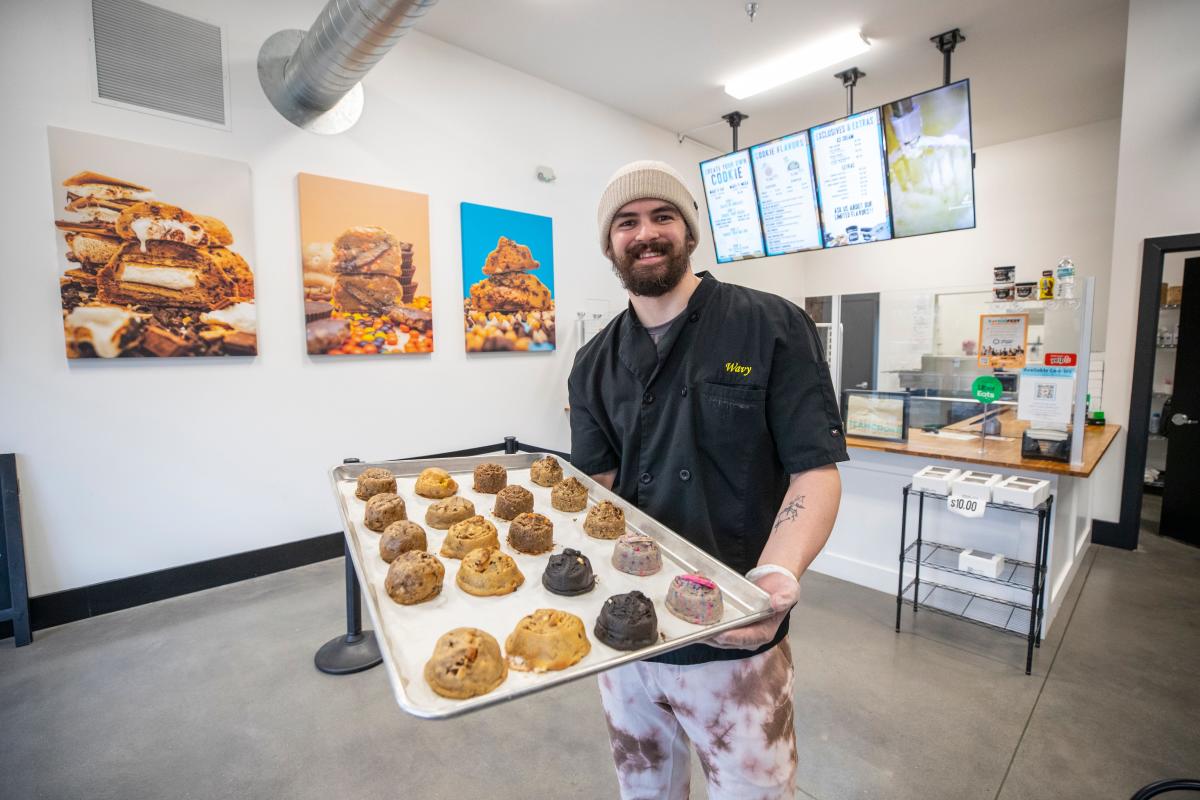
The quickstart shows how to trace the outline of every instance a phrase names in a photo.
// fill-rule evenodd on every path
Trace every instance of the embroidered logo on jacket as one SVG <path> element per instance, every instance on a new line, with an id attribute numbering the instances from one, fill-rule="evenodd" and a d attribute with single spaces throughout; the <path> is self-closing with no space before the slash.
<path id="1" fill-rule="evenodd" d="M 751 366 L 742 365 L 736 362 L 725 362 L 725 368 L 727 372 L 738 374 L 747 377 L 750 375 L 752 368 Z"/>

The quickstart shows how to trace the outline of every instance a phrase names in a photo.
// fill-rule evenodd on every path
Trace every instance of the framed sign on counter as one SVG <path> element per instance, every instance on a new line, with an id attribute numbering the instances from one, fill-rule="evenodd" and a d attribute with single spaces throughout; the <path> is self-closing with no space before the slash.
<path id="1" fill-rule="evenodd" d="M 28 609 L 27 582 L 21 522 L 15 454 L 5 453 L 0 455 L 0 621 L 11 621 L 16 646 L 28 645 L 31 641 L 31 627 Z"/>
<path id="2" fill-rule="evenodd" d="M 846 435 L 895 442 L 907 442 L 910 404 L 908 394 L 901 392 L 886 392 L 870 390 L 844 390 L 842 396 L 842 415 Z"/>

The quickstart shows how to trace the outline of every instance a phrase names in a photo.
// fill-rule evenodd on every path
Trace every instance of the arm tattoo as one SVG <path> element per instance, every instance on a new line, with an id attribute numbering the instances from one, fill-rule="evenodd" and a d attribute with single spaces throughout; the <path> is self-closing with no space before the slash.
<path id="1" fill-rule="evenodd" d="M 805 496 L 801 495 L 790 502 L 779 511 L 772 529 L 772 534 L 782 525 L 787 522 L 791 522 L 797 519 L 800 511 L 804 509 Z"/>

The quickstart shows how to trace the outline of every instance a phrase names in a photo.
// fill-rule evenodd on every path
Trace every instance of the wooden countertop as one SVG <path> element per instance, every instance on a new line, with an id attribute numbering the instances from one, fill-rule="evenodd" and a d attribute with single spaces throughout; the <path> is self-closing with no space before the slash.
<path id="1" fill-rule="evenodd" d="M 937 434 L 930 434 L 918 429 L 910 429 L 908 442 L 890 442 L 847 436 L 847 447 L 887 452 L 919 457 L 942 459 L 1031 472 L 1051 473 L 1086 478 L 1091 474 L 1120 430 L 1120 425 L 1087 426 L 1084 433 L 1083 464 L 1077 465 L 1041 459 L 1022 458 L 1020 453 L 1021 435 L 1028 427 L 1028 422 L 1015 419 L 1015 409 L 1007 408 L 1000 413 L 1001 436 L 1006 437 L 1004 441 L 987 440 L 984 454 L 980 453 L 978 428 L 970 425 L 982 415 L 960 421 L 943 429 L 947 431 L 976 434 L 969 440 L 953 439 Z"/>

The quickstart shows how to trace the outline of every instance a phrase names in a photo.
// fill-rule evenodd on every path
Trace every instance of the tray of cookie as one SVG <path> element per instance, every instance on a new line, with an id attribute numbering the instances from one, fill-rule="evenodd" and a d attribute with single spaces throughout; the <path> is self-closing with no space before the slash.
<path id="1" fill-rule="evenodd" d="M 447 718 L 510 700 L 708 638 L 770 615 L 769 597 L 754 584 L 557 457 L 542 453 L 493 454 L 475 456 L 343 464 L 331 469 L 333 489 L 344 523 L 350 551 L 397 703 L 406 711 L 421 718 Z"/>

